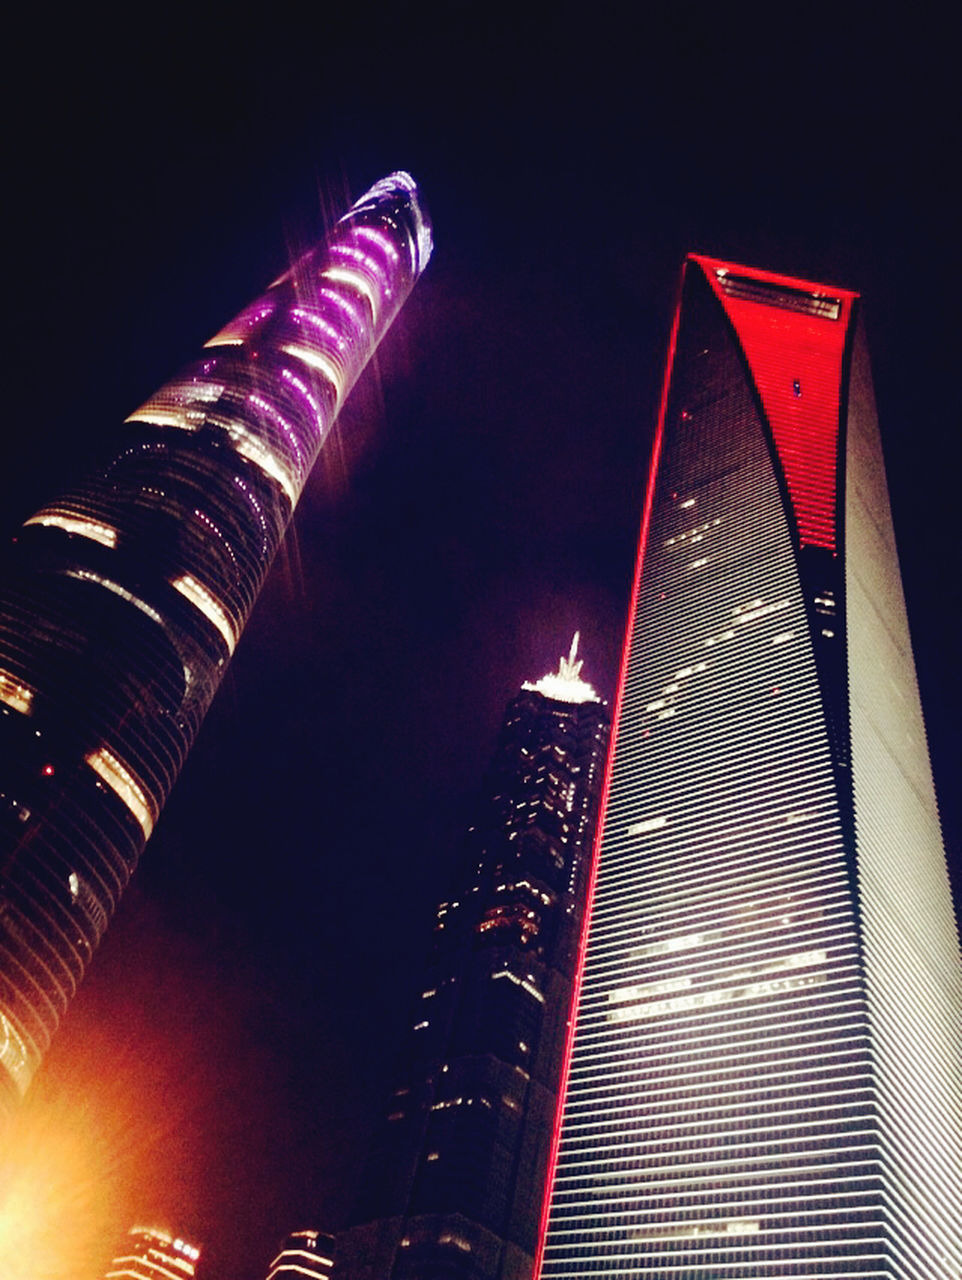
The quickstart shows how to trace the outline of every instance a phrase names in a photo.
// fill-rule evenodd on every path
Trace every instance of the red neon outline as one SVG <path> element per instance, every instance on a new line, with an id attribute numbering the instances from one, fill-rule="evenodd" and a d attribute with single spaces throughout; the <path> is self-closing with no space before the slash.
<path id="1" fill-rule="evenodd" d="M 656 431 L 652 449 L 629 607 L 617 690 L 612 721 L 612 736 L 599 806 L 599 819 L 594 842 L 582 931 L 570 1005 L 562 1072 L 559 1083 L 550 1154 L 544 1187 L 543 1201 L 533 1279 L 540 1280 L 552 1194 L 560 1146 L 562 1120 L 572 1057 L 578 1005 L 583 978 L 608 797 L 612 776 L 631 649 L 631 644 L 652 510 L 680 318 L 682 293 L 687 263 L 686 259 L 680 275 L 658 412 Z"/>

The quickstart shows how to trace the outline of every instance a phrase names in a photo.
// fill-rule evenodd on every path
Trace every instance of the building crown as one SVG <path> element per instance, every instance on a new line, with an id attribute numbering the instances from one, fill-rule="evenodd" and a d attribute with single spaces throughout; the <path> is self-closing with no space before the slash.
<path id="1" fill-rule="evenodd" d="M 568 656 L 561 655 L 558 671 L 547 674 L 536 682 L 525 682 L 522 686 L 523 690 L 535 691 L 549 698 L 570 703 L 598 702 L 600 699 L 592 686 L 580 678 L 580 674 L 584 660 L 577 657 L 580 632 L 575 631 Z"/>

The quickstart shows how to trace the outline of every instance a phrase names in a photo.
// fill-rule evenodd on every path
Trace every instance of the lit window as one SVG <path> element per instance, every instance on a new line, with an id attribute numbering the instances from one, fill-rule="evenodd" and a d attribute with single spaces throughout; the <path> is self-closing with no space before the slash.
<path id="1" fill-rule="evenodd" d="M 333 387 L 338 401 L 343 397 L 344 391 L 343 375 L 331 357 L 315 349 L 296 344 L 286 344 L 280 350 L 323 374 Z"/>
<path id="2" fill-rule="evenodd" d="M 10 673 L 0 670 L 0 702 L 26 715 L 30 714 L 34 695 L 34 691 L 14 678 Z"/>
<path id="3" fill-rule="evenodd" d="M 117 794 L 140 824 L 145 838 L 150 836 L 155 818 L 155 812 L 146 792 L 127 767 L 104 746 L 84 757 L 86 762 L 111 789 Z"/>
<path id="4" fill-rule="evenodd" d="M 203 413 L 185 408 L 155 406 L 149 403 L 126 418 L 125 423 L 141 423 L 165 427 L 172 427 L 183 430 L 196 431 L 202 426 L 205 419 Z"/>
<path id="5" fill-rule="evenodd" d="M 226 612 L 210 591 L 193 577 L 185 574 L 171 582 L 171 586 L 194 605 L 214 626 L 221 635 L 228 647 L 228 651 L 232 653 L 236 644 L 236 636 L 233 625 Z"/>
<path id="6" fill-rule="evenodd" d="M 102 587 L 122 599 L 134 605 L 137 609 L 159 625 L 164 626 L 164 619 L 160 613 L 138 597 L 134 595 L 119 584 L 114 582 L 88 570 L 64 570 L 66 576 L 82 581 L 90 582 Z M 185 674 L 189 674 L 186 667 Z"/>
<path id="7" fill-rule="evenodd" d="M 34 524 L 52 527 L 58 527 L 71 534 L 87 538 L 108 547 L 115 548 L 117 541 L 117 531 L 109 525 L 60 509 L 50 509 L 36 514 L 24 522 L 24 527 Z"/>
<path id="8" fill-rule="evenodd" d="M 746 606 L 747 611 L 733 610 L 733 616 L 736 616 L 739 623 L 749 622 L 787 608 L 790 602 L 786 599 L 765 604 L 758 600 L 756 607 Z"/>
<path id="9" fill-rule="evenodd" d="M 450 1244 L 462 1252 L 470 1253 L 472 1250 L 470 1243 L 462 1237 L 448 1233 L 444 1233 L 439 1238 L 439 1244 Z"/>
<path id="10" fill-rule="evenodd" d="M 540 1003 L 545 1004 L 545 999 L 543 995 L 534 984 L 530 975 L 526 978 L 521 978 L 509 970 L 506 969 L 494 972 L 491 976 L 493 980 L 506 978 L 523 989 L 534 997 Z"/>
<path id="11" fill-rule="evenodd" d="M 29 1085 L 37 1063 L 31 1063 L 25 1043 L 16 1029 L 4 1013 L 0 1010 L 0 1061 L 10 1074 L 21 1094 L 25 1093 Z"/>
<path id="12" fill-rule="evenodd" d="M 627 835 L 632 836 L 648 833 L 662 828 L 666 825 L 667 819 L 663 816 L 658 816 L 633 824 L 628 828 Z"/>
<path id="13" fill-rule="evenodd" d="M 322 273 L 323 277 L 341 284 L 345 284 L 354 289 L 366 299 L 371 308 L 372 316 L 376 320 L 379 309 L 380 299 L 376 290 L 362 273 L 350 267 L 330 267 Z"/>
<path id="14" fill-rule="evenodd" d="M 266 444 L 240 422 L 220 415 L 210 414 L 209 420 L 227 431 L 239 455 L 248 460 L 281 486 L 292 505 L 297 501 L 297 487 L 284 463 L 268 448 Z"/>

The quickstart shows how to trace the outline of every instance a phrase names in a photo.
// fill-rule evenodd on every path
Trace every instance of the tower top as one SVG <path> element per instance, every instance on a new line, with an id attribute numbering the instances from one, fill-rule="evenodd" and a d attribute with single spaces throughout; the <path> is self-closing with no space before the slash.
<path id="1" fill-rule="evenodd" d="M 601 700 L 591 685 L 579 678 L 584 659 L 577 657 L 580 632 L 575 631 L 568 656 L 561 655 L 558 671 L 547 674 L 536 682 L 525 682 L 522 686 L 523 690 L 535 691 L 551 699 L 572 703 L 581 703 Z"/>

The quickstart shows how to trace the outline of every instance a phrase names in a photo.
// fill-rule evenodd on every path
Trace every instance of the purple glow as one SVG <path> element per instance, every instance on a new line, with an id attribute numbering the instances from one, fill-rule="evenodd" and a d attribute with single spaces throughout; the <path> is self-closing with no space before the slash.
<path id="1" fill-rule="evenodd" d="M 396 264 L 400 258 L 396 249 L 385 234 L 372 227 L 361 226 L 356 228 L 354 232 L 355 238 L 365 240 L 381 249 L 389 263 Z"/>
<path id="2" fill-rule="evenodd" d="M 414 284 L 430 250 L 430 229 L 409 176 L 396 173 L 364 195 L 326 237 L 211 338 L 197 360 L 126 419 L 123 440 L 64 496 L 25 522 L 31 527 L 21 546 L 25 606 L 4 607 L 0 629 L 0 696 L 6 716 L 33 716 L 44 733 L 48 715 L 60 760 L 50 759 L 58 780 L 43 808 L 31 798 L 31 847 L 11 870 L 19 912 L 17 949 L 0 940 L 3 964 L 10 964 L 16 980 L 0 982 L 0 1112 L 5 1112 L 10 1091 L 25 1093 L 72 989 L 79 980 L 116 904 L 105 886 L 115 867 L 132 871 L 198 731 L 335 415 Z M 38 762 L 32 754 L 1 779 L 4 793 L 33 795 Z M 63 876 L 73 866 L 89 894 L 63 928 Z M 74 607 L 78 581 L 83 594 L 109 592 L 111 613 Z M 380 238 L 355 240 L 357 221 L 369 223 L 396 248 L 391 255 Z M 94 701 L 69 694 L 93 681 L 99 693 Z M 82 839 L 74 814 L 84 813 Z M 59 883 L 56 913 L 48 907 Z M 370 256 L 353 245 L 371 243 Z"/>
<path id="3" fill-rule="evenodd" d="M 384 267 L 376 262 L 361 250 L 353 246 L 345 244 L 337 244 L 332 246 L 331 253 L 341 255 L 349 258 L 376 277 L 386 296 L 390 296 L 390 289 L 388 284 Z"/>
<path id="4" fill-rule="evenodd" d="M 248 395 L 248 401 L 261 411 L 268 419 L 281 429 L 290 442 L 295 454 L 300 470 L 305 466 L 305 458 L 293 427 L 279 412 L 275 407 L 259 396 L 252 393 Z"/>
<path id="5" fill-rule="evenodd" d="M 315 313 L 303 308 L 296 308 L 290 313 L 296 322 L 306 322 L 331 339 L 336 343 L 338 350 L 344 350 L 346 345 L 340 332 L 331 324 Z"/>
<path id="6" fill-rule="evenodd" d="M 291 371 L 286 367 L 281 369 L 281 376 L 284 381 L 291 385 L 294 389 L 310 407 L 315 420 L 316 428 L 320 431 L 322 424 L 322 413 L 320 408 L 310 392 L 309 388 Z"/>
<path id="7" fill-rule="evenodd" d="M 321 288 L 319 292 L 320 296 L 331 302 L 336 307 L 349 319 L 356 330 L 362 333 L 367 326 L 367 322 L 353 306 L 341 295 L 329 288 Z"/>

